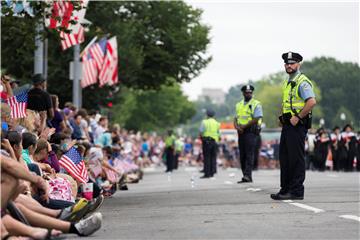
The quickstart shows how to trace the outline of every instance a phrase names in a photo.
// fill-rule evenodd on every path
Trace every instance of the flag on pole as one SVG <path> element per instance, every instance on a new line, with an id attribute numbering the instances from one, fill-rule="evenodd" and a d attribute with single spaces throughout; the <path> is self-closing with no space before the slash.
<path id="1" fill-rule="evenodd" d="M 70 1 L 54 1 L 51 12 L 52 17 L 45 20 L 45 25 L 51 28 L 63 27 L 70 31 L 70 34 L 63 31 L 60 31 L 61 42 L 61 46 L 63 50 L 65 50 L 70 47 L 77 44 L 84 42 L 84 34 L 85 30 L 81 23 L 83 23 L 87 20 L 84 19 L 87 5 L 89 0 L 81 0 L 81 10 L 74 10 L 74 4 Z M 70 20 L 77 22 L 74 24 L 70 24 Z"/>
<path id="2" fill-rule="evenodd" d="M 118 81 L 118 61 L 117 46 L 117 42 L 116 37 L 111 37 L 113 38 L 109 39 L 106 45 L 106 53 L 104 59 L 102 68 L 99 74 L 100 86 L 101 87 L 107 83 L 110 85 L 116 84 Z"/>
<path id="3" fill-rule="evenodd" d="M 81 84 L 82 88 L 84 88 L 97 82 L 98 71 L 95 60 L 91 55 L 89 51 L 88 49 L 82 57 L 82 77 Z"/>
<path id="4" fill-rule="evenodd" d="M 69 174 L 77 180 L 83 183 L 87 183 L 89 179 L 86 167 L 85 166 L 84 162 L 82 159 L 82 157 L 78 151 L 75 147 L 71 147 L 69 151 L 68 151 L 60 158 L 59 162 L 60 166 L 64 168 Z"/>
<path id="5" fill-rule="evenodd" d="M 28 99 L 28 92 L 26 91 L 23 92 L 15 96 L 9 98 L 8 101 L 9 107 L 10 105 L 11 112 L 10 114 L 11 118 L 24 118 L 27 116 L 26 111 Z"/>
<path id="6" fill-rule="evenodd" d="M 51 17 L 45 19 L 45 26 L 46 26 L 52 29 L 59 27 L 63 27 L 67 28 L 69 24 L 69 21 L 72 15 L 73 9 L 73 5 L 71 2 L 67 1 L 54 1 L 52 8 L 47 11 L 51 12 Z"/>
<path id="7" fill-rule="evenodd" d="M 98 70 L 101 70 L 102 66 L 103 66 L 104 58 L 106 52 L 107 40 L 106 38 L 102 38 L 99 42 L 95 43 L 91 48 L 90 46 L 90 50 L 89 50 L 96 63 Z"/>
<path id="8" fill-rule="evenodd" d="M 79 31 L 78 33 L 72 33 L 74 32 L 69 33 L 69 34 L 62 31 L 60 32 L 61 42 L 62 49 L 65 50 L 70 47 L 81 43 L 84 42 L 85 38 L 84 37 L 84 27 L 80 26 Z"/>

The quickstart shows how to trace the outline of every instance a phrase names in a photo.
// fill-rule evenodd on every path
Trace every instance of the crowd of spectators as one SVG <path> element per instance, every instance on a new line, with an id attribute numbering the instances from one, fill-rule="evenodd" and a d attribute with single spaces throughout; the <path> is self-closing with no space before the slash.
<path id="1" fill-rule="evenodd" d="M 57 239 L 61 233 L 72 233 L 81 236 L 89 236 L 101 228 L 102 216 L 99 210 L 105 198 L 110 196 L 118 190 L 128 190 L 128 183 L 137 183 L 142 177 L 141 167 L 149 163 L 146 155 L 142 149 L 142 136 L 132 133 L 120 128 L 118 124 L 109 125 L 108 119 L 97 112 L 84 109 L 78 109 L 70 102 L 63 104 L 64 108 L 59 108 L 61 98 L 46 91 L 46 82 L 41 75 L 34 75 L 32 79 L 33 85 L 29 88 L 20 89 L 16 82 L 12 81 L 9 76 L 1 75 L 1 211 L 1 239 L 18 239 L 18 237 L 28 237 L 34 239 Z M 25 90 L 27 97 L 26 117 L 18 118 L 13 117 L 12 111 L 16 111 L 9 104 L 9 99 Z M 72 160 L 72 165 L 68 165 L 64 159 Z M 158 155 L 161 159 L 161 150 L 157 149 Z M 156 154 L 151 159 L 156 161 Z M 80 172 L 72 167 L 82 169 Z M 154 142 L 162 142 L 156 138 Z"/>
<path id="2" fill-rule="evenodd" d="M 139 182 L 142 178 L 142 169 L 146 167 L 161 166 L 166 161 L 164 152 L 165 144 L 163 137 L 152 134 L 128 131 L 115 124 L 110 125 L 108 118 L 93 110 L 79 109 L 70 102 L 62 103 L 58 96 L 49 94 L 46 90 L 46 82 L 41 75 L 33 75 L 33 85 L 29 88 L 19 87 L 18 82 L 2 74 L 1 79 L 1 230 L 1 239 L 17 239 L 17 236 L 29 237 L 35 239 L 54 239 L 63 233 L 72 233 L 82 236 L 91 235 L 102 227 L 102 215 L 98 210 L 106 197 L 111 197 L 117 190 L 128 190 L 128 184 Z M 341 130 L 337 126 L 330 132 L 322 128 L 317 130 L 315 135 L 309 134 L 306 144 L 307 169 L 346 171 L 360 170 L 359 154 L 360 150 L 360 135 L 354 133 L 351 125 L 347 125 Z M 174 151 L 176 168 L 181 165 L 202 167 L 203 162 L 201 139 L 184 138 L 177 136 Z M 279 141 L 275 140 L 261 144 L 260 137 L 254 167 L 265 168 L 278 168 Z M 223 167 L 239 167 L 239 153 L 237 141 L 228 141 L 223 138 L 219 144 L 218 164 Z M 14 118 L 12 114 L 13 109 L 8 104 L 10 98 L 24 91 L 27 91 L 27 102 L 26 117 Z M 69 158 L 78 166 L 83 162 L 84 169 L 80 175 L 63 163 L 65 158 Z M 79 159 L 71 159 L 73 154 L 78 155 Z M 64 106 L 61 110 L 60 103 Z"/>

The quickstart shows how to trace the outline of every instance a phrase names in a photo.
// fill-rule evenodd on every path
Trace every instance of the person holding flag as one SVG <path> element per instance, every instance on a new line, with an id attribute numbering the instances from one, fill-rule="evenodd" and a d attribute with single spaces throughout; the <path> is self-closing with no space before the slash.
<path id="1" fill-rule="evenodd" d="M 60 166 L 64 168 L 71 176 L 79 182 L 82 183 L 87 183 L 89 179 L 88 173 L 81 155 L 78 150 L 74 147 L 72 147 L 60 158 L 59 162 Z"/>

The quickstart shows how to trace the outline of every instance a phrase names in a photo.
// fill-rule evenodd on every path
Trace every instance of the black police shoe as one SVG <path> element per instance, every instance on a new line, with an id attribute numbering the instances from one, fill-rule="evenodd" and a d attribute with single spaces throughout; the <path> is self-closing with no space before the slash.
<path id="1" fill-rule="evenodd" d="M 211 176 L 204 175 L 200 177 L 201 179 L 210 178 Z"/>
<path id="2" fill-rule="evenodd" d="M 236 182 L 239 184 L 242 183 L 248 183 L 252 182 L 252 179 L 250 177 L 246 176 L 244 176 L 241 181 Z"/>
<path id="3" fill-rule="evenodd" d="M 270 197 L 274 200 L 303 200 L 304 198 L 304 196 L 297 196 L 290 193 L 280 194 L 282 193 L 278 193 L 276 194 L 271 194 Z"/>

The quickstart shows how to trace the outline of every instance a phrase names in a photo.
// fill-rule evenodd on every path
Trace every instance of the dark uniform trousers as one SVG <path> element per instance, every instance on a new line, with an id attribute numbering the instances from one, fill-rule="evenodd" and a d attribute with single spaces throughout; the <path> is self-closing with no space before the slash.
<path id="1" fill-rule="evenodd" d="M 254 156 L 256 144 L 257 136 L 256 134 L 250 132 L 246 132 L 242 134 L 239 134 L 238 139 L 238 143 L 240 155 L 240 162 L 243 175 L 249 177 L 252 181 L 252 171 L 254 163 Z"/>
<path id="2" fill-rule="evenodd" d="M 174 151 L 173 147 L 167 147 L 165 148 L 166 160 L 166 165 L 167 167 L 166 172 L 171 172 L 174 168 L 175 162 L 174 162 L 175 160 Z"/>
<path id="3" fill-rule="evenodd" d="M 206 137 L 202 139 L 203 141 L 203 145 L 204 165 L 204 176 L 208 177 L 212 177 L 216 172 L 216 168 L 217 148 L 217 144 L 215 140 L 211 138 L 207 137 Z"/>
<path id="4" fill-rule="evenodd" d="M 178 169 L 178 165 L 179 161 L 180 153 L 176 152 L 178 153 L 175 153 L 174 158 L 174 169 Z"/>
<path id="5" fill-rule="evenodd" d="M 281 134 L 279 155 L 281 175 L 281 193 L 290 193 L 297 196 L 304 196 L 304 187 L 303 183 L 305 179 L 305 139 L 307 132 L 306 126 L 300 125 L 293 126 L 288 124 L 283 126 Z"/>

